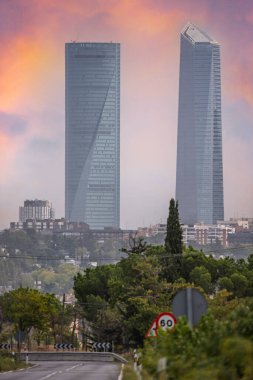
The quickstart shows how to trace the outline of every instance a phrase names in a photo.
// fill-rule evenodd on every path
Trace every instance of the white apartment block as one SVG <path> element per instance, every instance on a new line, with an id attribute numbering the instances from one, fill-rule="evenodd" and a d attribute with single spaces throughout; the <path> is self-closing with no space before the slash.
<path id="1" fill-rule="evenodd" d="M 233 226 L 222 224 L 213 225 L 201 224 L 195 224 L 192 226 L 186 225 L 182 225 L 183 239 L 184 245 L 188 246 L 194 243 L 201 245 L 206 245 L 210 244 L 210 245 L 218 243 L 224 247 L 228 247 L 228 234 L 236 232 Z M 164 234 L 166 237 L 167 225 L 160 223 L 152 226 L 148 229 L 149 233 L 148 236 L 155 236 L 158 234 Z M 142 228 L 142 232 L 143 230 L 147 231 L 147 229 Z M 143 235 L 141 236 L 147 236 L 147 234 Z M 141 229 L 138 230 L 141 231 Z"/>
<path id="2" fill-rule="evenodd" d="M 52 204 L 50 201 L 46 200 L 40 200 L 37 199 L 33 200 L 28 200 L 24 201 L 24 206 L 19 207 L 19 221 L 22 222 L 26 222 L 28 219 L 33 220 L 37 220 L 54 219 L 54 209 L 52 208 Z"/>

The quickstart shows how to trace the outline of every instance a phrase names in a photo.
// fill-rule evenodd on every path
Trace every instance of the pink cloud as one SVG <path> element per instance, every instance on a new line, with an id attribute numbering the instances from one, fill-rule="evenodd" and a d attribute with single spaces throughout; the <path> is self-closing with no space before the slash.
<path id="1" fill-rule="evenodd" d="M 175 188 L 177 113 L 179 61 L 179 33 L 187 21 L 195 22 L 220 42 L 222 50 L 222 71 L 223 115 L 226 111 L 226 104 L 242 101 L 253 106 L 252 87 L 252 13 L 248 11 L 250 3 L 246 1 L 238 7 L 238 2 L 205 0 L 186 1 L 166 0 L 104 0 L 42 0 L 13 0 L 0 3 L 2 18 L 0 29 L 0 39 L 4 51 L 0 63 L 0 112 L 22 115 L 28 126 L 23 135 L 11 140 L 4 132 L 0 137 L 1 159 L 1 182 L 5 187 L 4 198 L 8 198 L 9 188 L 18 186 L 20 199 L 12 206 L 17 209 L 21 200 L 28 196 L 38 196 L 39 189 L 53 201 L 59 216 L 63 216 L 64 193 L 63 189 L 64 171 L 64 43 L 74 39 L 81 41 L 121 41 L 121 123 L 122 223 L 128 222 L 128 226 L 141 225 L 144 217 L 146 223 L 158 221 L 166 217 L 168 200 L 174 193 Z M 237 199 L 238 192 L 235 185 L 238 165 L 225 159 L 227 214 L 233 214 L 233 199 Z M 52 139 L 56 143 L 55 152 L 46 157 L 38 153 L 35 161 L 34 152 L 28 149 L 33 140 L 40 139 Z M 234 145 L 243 165 L 252 165 L 253 158 L 247 155 L 248 149 L 242 141 L 224 141 L 226 155 L 231 154 Z M 252 191 L 253 177 L 240 171 L 241 182 L 245 176 L 248 189 L 247 202 L 242 201 L 242 209 L 249 203 Z M 237 120 L 226 118 L 235 129 Z M 223 125 L 227 136 L 230 125 Z M 39 167 L 40 175 L 35 170 Z M 20 180 L 20 172 L 24 178 Z"/>

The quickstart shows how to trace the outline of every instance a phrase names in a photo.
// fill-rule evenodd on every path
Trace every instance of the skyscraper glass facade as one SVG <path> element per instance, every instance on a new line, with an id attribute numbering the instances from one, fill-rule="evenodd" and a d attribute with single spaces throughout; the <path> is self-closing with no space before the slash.
<path id="1" fill-rule="evenodd" d="M 65 44 L 65 81 L 66 137 L 65 166 L 65 218 L 71 221 L 82 221 L 88 223 L 91 229 L 102 229 L 106 227 L 119 228 L 120 218 L 120 43 L 78 43 L 74 42 Z"/>
<path id="2" fill-rule="evenodd" d="M 177 151 L 176 200 L 178 200 L 181 223 L 191 225 L 197 222 L 202 222 L 208 224 L 214 224 L 219 220 L 224 220 L 223 179 L 222 148 L 221 100 L 220 59 L 220 48 L 219 44 L 194 25 L 189 23 L 183 30 L 181 34 L 180 69 Z"/>

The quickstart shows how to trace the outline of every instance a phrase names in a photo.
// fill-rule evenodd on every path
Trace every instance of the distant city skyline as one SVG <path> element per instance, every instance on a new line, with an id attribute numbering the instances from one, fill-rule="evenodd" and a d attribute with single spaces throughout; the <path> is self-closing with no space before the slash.
<path id="1" fill-rule="evenodd" d="M 65 155 L 65 218 L 70 221 L 87 223 L 91 229 L 102 229 L 106 227 L 120 228 L 120 43 L 88 43 L 84 42 L 66 43 L 65 48 L 65 94 L 66 116 L 66 131 L 65 140 L 66 144 Z"/>
<path id="2" fill-rule="evenodd" d="M 235 216 L 253 216 L 252 194 L 253 190 L 253 130 L 252 126 L 253 114 L 252 53 L 253 5 L 252 1 L 226 0 L 169 0 L 130 0 L 96 2 L 89 0 L 36 1 L 14 0 L 1 2 L 0 7 L 2 17 L 0 39 L 1 43 L 0 82 L 1 86 L 0 103 L 0 162 L 1 166 L 0 185 L 0 229 L 8 228 L 9 222 L 18 219 L 18 208 L 25 199 L 50 199 L 54 206 L 57 218 L 64 216 L 64 149 L 65 145 L 64 66 L 64 44 L 69 41 L 120 42 L 122 47 L 121 66 L 121 228 L 130 228 L 152 224 L 166 220 L 170 198 L 175 196 L 176 180 L 176 158 L 179 62 L 179 34 L 188 20 L 216 38 L 222 47 L 221 62 L 223 141 L 225 219 Z"/>
<path id="3" fill-rule="evenodd" d="M 220 65 L 220 48 L 219 43 L 195 25 L 188 23 L 181 32 L 180 54 L 179 96 L 178 119 L 177 155 L 176 198 L 179 204 L 179 212 L 181 223 L 191 225 L 196 223 L 215 224 L 224 218 L 223 177 L 222 150 L 222 125 Z"/>

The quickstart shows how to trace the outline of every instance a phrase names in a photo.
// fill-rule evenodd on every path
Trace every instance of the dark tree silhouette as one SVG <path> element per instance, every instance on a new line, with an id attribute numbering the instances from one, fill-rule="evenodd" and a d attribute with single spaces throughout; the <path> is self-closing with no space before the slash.
<path id="1" fill-rule="evenodd" d="M 167 221 L 167 234 L 165 240 L 165 247 L 166 253 L 168 253 L 174 255 L 181 255 L 183 250 L 182 230 L 179 219 L 178 205 L 178 201 L 177 203 L 173 198 L 170 200 L 169 213 Z"/>

